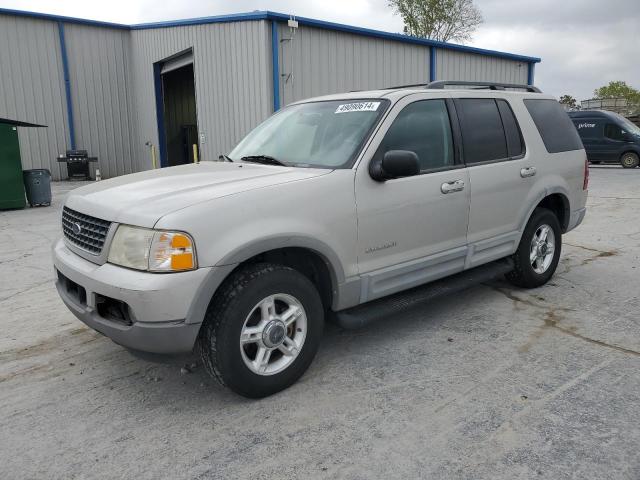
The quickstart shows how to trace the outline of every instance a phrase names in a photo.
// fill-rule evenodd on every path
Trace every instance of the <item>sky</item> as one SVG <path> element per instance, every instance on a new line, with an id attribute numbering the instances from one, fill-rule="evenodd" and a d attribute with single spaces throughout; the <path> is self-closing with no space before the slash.
<path id="1" fill-rule="evenodd" d="M 640 90 L 640 0 L 474 0 L 485 20 L 467 45 L 543 58 L 536 68 L 535 82 L 544 92 L 557 96 L 568 94 L 580 100 L 592 97 L 594 89 L 614 80 L 623 80 Z M 111 0 L 107 2 L 79 0 L 0 0 L 0 8 L 10 8 L 86 18 L 128 24 L 245 12 L 256 10 L 268 10 L 398 33 L 402 32 L 402 20 L 389 8 L 387 0 L 193 0 Z"/>

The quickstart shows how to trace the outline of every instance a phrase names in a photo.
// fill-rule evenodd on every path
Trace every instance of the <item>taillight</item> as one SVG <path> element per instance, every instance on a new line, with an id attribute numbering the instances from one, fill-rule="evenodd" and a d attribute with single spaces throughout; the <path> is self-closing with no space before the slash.
<path id="1" fill-rule="evenodd" d="M 584 171 L 583 190 L 587 190 L 588 189 L 589 179 L 589 165 L 588 160 L 585 160 L 584 169 Z"/>

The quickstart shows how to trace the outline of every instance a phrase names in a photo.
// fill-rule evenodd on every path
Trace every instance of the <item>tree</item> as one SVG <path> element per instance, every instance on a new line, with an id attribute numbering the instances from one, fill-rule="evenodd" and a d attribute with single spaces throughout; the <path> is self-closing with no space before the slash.
<path id="1" fill-rule="evenodd" d="M 404 33 L 411 36 L 424 37 L 440 41 L 456 41 L 463 42 L 471 39 L 472 34 L 483 21 L 482 16 L 478 8 L 474 5 L 473 0 L 389 0 L 389 5 L 402 17 L 404 24 Z"/>
<path id="2" fill-rule="evenodd" d="M 577 101 L 575 98 L 570 95 L 562 95 L 559 100 L 559 103 L 571 109 L 576 109 L 578 108 Z"/>
<path id="3" fill-rule="evenodd" d="M 626 84 L 626 81 L 611 81 L 608 85 L 598 88 L 594 92 L 595 98 L 601 99 L 614 98 L 623 98 L 627 100 L 628 105 L 640 106 L 640 91 Z"/>

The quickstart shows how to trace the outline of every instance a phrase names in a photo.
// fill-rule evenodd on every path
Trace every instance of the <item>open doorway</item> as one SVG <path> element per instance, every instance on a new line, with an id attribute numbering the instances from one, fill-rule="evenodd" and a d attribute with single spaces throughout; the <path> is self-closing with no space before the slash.
<path id="1" fill-rule="evenodd" d="M 159 114 L 158 123 L 162 166 L 174 166 L 194 162 L 194 150 L 193 146 L 198 144 L 198 134 L 193 61 L 192 53 L 188 52 L 162 62 L 159 66 L 159 78 L 155 79 L 160 85 L 161 102 L 158 100 L 158 107 L 163 109 Z"/>

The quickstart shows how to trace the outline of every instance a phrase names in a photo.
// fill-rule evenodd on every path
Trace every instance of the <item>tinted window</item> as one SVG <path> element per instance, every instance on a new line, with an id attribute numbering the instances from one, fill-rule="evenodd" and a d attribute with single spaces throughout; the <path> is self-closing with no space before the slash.
<path id="1" fill-rule="evenodd" d="M 516 157 L 522 155 L 524 152 L 524 145 L 519 127 L 517 121 L 513 112 L 507 101 L 500 99 L 496 100 L 498 106 L 506 136 L 509 157 Z"/>
<path id="2" fill-rule="evenodd" d="M 409 150 L 417 154 L 422 171 L 454 165 L 453 144 L 450 123 L 446 105 L 444 100 L 429 100 L 415 102 L 407 106 L 400 112 L 387 132 L 376 155 L 382 156 L 386 152 L 392 150 Z"/>
<path id="3" fill-rule="evenodd" d="M 552 99 L 526 99 L 524 102 L 533 119 L 548 152 L 553 153 L 582 149 L 583 148 L 581 140 L 568 115 L 558 102 Z"/>
<path id="4" fill-rule="evenodd" d="M 573 122 L 581 138 L 597 138 L 602 136 L 602 126 L 597 120 L 587 119 L 574 119 Z"/>
<path id="5" fill-rule="evenodd" d="M 455 102 L 459 114 L 462 131 L 465 162 L 468 164 L 508 158 L 505 132 L 495 99 L 460 99 Z"/>
<path id="6" fill-rule="evenodd" d="M 625 138 L 624 132 L 623 132 L 622 128 L 614 124 L 606 124 L 604 129 L 604 133 L 607 138 L 619 141 L 623 141 Z"/>

